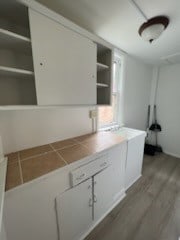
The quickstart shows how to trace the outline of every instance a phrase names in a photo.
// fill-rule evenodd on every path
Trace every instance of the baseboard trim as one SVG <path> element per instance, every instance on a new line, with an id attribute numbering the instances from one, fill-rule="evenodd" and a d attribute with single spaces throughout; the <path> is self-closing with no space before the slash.
<path id="1" fill-rule="evenodd" d="M 180 155 L 169 152 L 165 150 L 163 150 L 164 153 L 171 156 L 178 158 L 180 158 Z"/>
<path id="2" fill-rule="evenodd" d="M 112 205 L 104 215 L 93 224 L 85 234 L 83 234 L 79 240 L 84 240 L 91 232 L 107 215 L 122 201 L 125 197 L 126 196 L 125 189 L 121 192 L 123 193 L 121 194 L 119 199 Z"/>
<path id="3" fill-rule="evenodd" d="M 126 192 L 140 177 L 141 179 L 142 174 L 141 174 L 133 180 L 126 188 Z"/>

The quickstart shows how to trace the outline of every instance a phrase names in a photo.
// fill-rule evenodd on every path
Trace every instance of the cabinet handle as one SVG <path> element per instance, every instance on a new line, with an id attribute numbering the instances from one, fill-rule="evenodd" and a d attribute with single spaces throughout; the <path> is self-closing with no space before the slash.
<path id="1" fill-rule="evenodd" d="M 105 162 L 101 164 L 100 163 L 100 167 L 105 167 L 107 164 L 107 162 Z"/>
<path id="2" fill-rule="evenodd" d="M 93 202 L 91 198 L 89 200 L 89 207 L 92 207 L 93 206 Z"/>
<path id="3" fill-rule="evenodd" d="M 76 180 L 80 180 L 84 178 L 85 177 L 85 173 L 76 178 Z"/>
<path id="4" fill-rule="evenodd" d="M 93 196 L 93 202 L 96 203 L 97 202 L 97 198 L 95 194 Z"/>

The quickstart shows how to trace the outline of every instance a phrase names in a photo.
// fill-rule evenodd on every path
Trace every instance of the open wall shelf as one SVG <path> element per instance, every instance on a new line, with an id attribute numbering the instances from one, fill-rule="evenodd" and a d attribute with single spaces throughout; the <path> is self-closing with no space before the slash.
<path id="1" fill-rule="evenodd" d="M 32 76 L 35 74 L 32 71 L 26 70 L 15 68 L 8 67 L 2 66 L 0 66 L 0 76 L 13 77 L 20 77 L 24 76 L 24 77 L 28 76 Z"/>
<path id="2" fill-rule="evenodd" d="M 9 43 L 11 47 L 12 42 L 13 43 L 19 43 L 19 41 L 22 45 L 23 42 L 29 43 L 31 42 L 30 38 L 26 37 L 10 31 L 5 29 L 0 28 L 0 41 L 8 44 Z"/>
<path id="3" fill-rule="evenodd" d="M 100 105 L 110 105 L 111 103 L 111 87 L 112 69 L 112 50 L 102 45 L 98 44 L 97 45 L 97 88 L 97 104 Z"/>
<path id="4" fill-rule="evenodd" d="M 9 105 L 13 106 L 14 105 L 36 105 L 37 103 L 35 83 L 33 67 L 32 51 L 30 35 L 29 23 L 28 8 L 17 1 L 7 0 L 1 0 L 0 3 L 0 107 L 2 106 L 4 107 Z"/>
<path id="5" fill-rule="evenodd" d="M 110 86 L 108 84 L 98 83 L 97 82 L 97 87 L 100 88 L 108 88 Z"/>
<path id="6" fill-rule="evenodd" d="M 109 67 L 109 66 L 106 65 L 101 63 L 97 63 L 97 71 L 102 71 L 110 68 Z"/>
<path id="7" fill-rule="evenodd" d="M 0 46 L 1 48 L 10 49 L 27 53 L 28 51 L 30 54 L 31 50 L 31 42 L 30 38 L 20 35 L 5 29 L 0 28 Z"/>

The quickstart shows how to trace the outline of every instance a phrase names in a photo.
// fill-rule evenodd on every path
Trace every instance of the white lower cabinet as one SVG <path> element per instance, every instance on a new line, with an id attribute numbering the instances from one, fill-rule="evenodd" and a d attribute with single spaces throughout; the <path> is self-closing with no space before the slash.
<path id="1" fill-rule="evenodd" d="M 117 200 L 117 196 L 118 196 L 121 190 L 119 185 L 119 181 L 118 177 L 119 177 L 114 170 L 112 166 L 110 166 L 110 167 L 96 175 L 94 178 L 94 220 L 97 220 L 102 217 L 115 202 Z"/>
<path id="2" fill-rule="evenodd" d="M 144 152 L 144 148 L 145 134 L 142 134 L 133 138 L 128 141 L 128 147 L 126 165 L 126 169 L 125 184 L 125 188 L 128 189 L 139 177 L 140 179 L 142 169 L 143 157 Z"/>
<path id="3" fill-rule="evenodd" d="M 92 198 L 92 179 L 90 179 L 67 191 L 56 198 L 56 203 L 58 220 L 60 240 L 79 240 L 82 235 L 89 229 L 90 225 L 92 225 L 92 209 L 93 205 Z"/>
<path id="4" fill-rule="evenodd" d="M 66 166 L 43 177 L 6 192 L 5 196 L 4 215 L 4 223 L 7 235 L 7 240 L 82 240 L 121 200 L 125 196 L 124 177 L 125 173 L 126 151 L 126 142 L 113 147 L 112 148 Z M 76 180 L 80 178 L 80 182 L 76 181 L 71 181 L 72 173 Z"/>
<path id="5" fill-rule="evenodd" d="M 122 144 L 122 145 L 117 146 L 109 151 L 109 155 L 111 159 L 111 165 L 103 171 L 94 176 L 93 180 L 94 200 L 94 220 L 97 221 L 107 214 L 108 210 L 109 210 L 119 201 L 125 196 L 124 185 L 125 170 L 125 166 L 126 152 L 127 146 L 126 144 Z"/>
<path id="6" fill-rule="evenodd" d="M 126 148 L 126 144 L 123 144 L 108 151 L 109 162 L 103 170 L 99 172 L 98 168 L 94 170 L 92 175 L 89 179 L 70 189 L 60 195 L 56 199 L 56 203 L 58 220 L 59 232 L 60 240 L 81 240 L 102 218 L 106 216 L 111 209 L 125 196 L 124 183 L 125 170 Z M 88 165 L 91 173 L 92 171 L 91 167 L 92 163 L 90 163 L 85 167 L 79 168 L 75 171 L 81 172 L 81 176 L 88 176 L 87 172 L 83 174 L 83 170 L 88 172 Z M 97 165 L 102 162 L 100 158 L 97 158 Z"/>

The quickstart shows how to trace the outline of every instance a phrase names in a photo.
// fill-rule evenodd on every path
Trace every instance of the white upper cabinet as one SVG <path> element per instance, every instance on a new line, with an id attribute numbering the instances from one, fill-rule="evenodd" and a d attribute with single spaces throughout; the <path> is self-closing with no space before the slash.
<path id="1" fill-rule="evenodd" d="M 29 8 L 29 14 L 30 26 L 32 45 L 34 65 L 37 99 L 38 105 L 89 105 L 97 103 L 96 96 L 96 69 L 97 47 L 94 42 L 69 29 L 45 16 Z"/>

